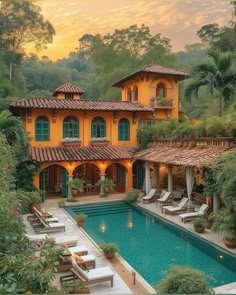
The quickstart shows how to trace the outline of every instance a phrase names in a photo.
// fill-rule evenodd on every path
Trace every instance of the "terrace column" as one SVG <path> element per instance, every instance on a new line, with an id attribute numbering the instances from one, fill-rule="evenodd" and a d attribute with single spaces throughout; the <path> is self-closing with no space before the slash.
<path id="1" fill-rule="evenodd" d="M 100 185 L 100 196 L 104 196 L 104 189 L 103 185 Z M 101 183 L 104 179 L 105 181 L 105 178 L 106 174 L 100 174 L 100 181 Z"/>
<path id="2" fill-rule="evenodd" d="M 168 192 L 172 192 L 173 190 L 173 168 L 172 166 L 168 166 Z"/>
<path id="3" fill-rule="evenodd" d="M 145 163 L 145 188 L 146 194 L 148 194 L 151 188 L 150 177 L 150 170 L 149 163 L 147 160 Z"/>
<path id="4" fill-rule="evenodd" d="M 154 184 L 153 182 L 154 188 L 158 189 L 159 185 L 159 170 L 160 166 L 158 164 L 154 164 Z"/>
<path id="5" fill-rule="evenodd" d="M 72 199 L 73 198 L 70 185 L 68 185 L 68 188 L 67 199 Z M 73 175 L 68 175 L 68 182 L 72 181 L 73 177 Z"/>
<path id="6" fill-rule="evenodd" d="M 213 212 L 215 212 L 219 211 L 220 207 L 220 199 L 218 194 L 216 193 L 214 193 L 213 198 Z"/>

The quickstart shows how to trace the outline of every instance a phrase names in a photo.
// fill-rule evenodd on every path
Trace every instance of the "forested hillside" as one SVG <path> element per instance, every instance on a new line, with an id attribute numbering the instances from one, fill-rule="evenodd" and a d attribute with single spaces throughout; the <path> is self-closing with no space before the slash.
<path id="1" fill-rule="evenodd" d="M 113 28 L 109 34 L 103 35 L 92 35 L 88 33 L 82 36 L 78 36 L 78 47 L 66 58 L 52 62 L 46 55 L 40 60 L 36 54 L 26 55 L 25 46 L 29 43 L 33 43 L 35 47 L 39 49 L 51 43 L 55 32 L 53 25 L 46 20 L 42 14 L 39 7 L 32 1 L 24 1 L 2 0 L 2 7 L 0 15 L 0 109 L 5 109 L 11 101 L 26 97 L 50 97 L 55 88 L 67 82 L 77 85 L 86 91 L 82 98 L 120 100 L 120 89 L 109 87 L 112 83 L 130 73 L 147 64 L 154 63 L 162 65 L 176 67 L 184 70 L 191 74 L 193 66 L 200 62 L 211 63 L 207 52 L 208 48 L 217 48 L 222 52 L 230 50 L 233 54 L 233 64 L 236 41 L 236 27 L 234 19 L 235 0 L 231 3 L 233 12 L 232 21 L 225 27 L 221 27 L 217 24 L 206 24 L 196 32 L 200 39 L 199 43 L 186 45 L 185 50 L 177 53 L 173 53 L 170 44 L 170 40 L 160 34 L 153 35 L 147 25 L 140 26 L 134 25 L 120 30 Z M 211 94 L 206 87 L 200 87 L 197 99 L 185 97 L 185 90 L 191 81 L 188 79 L 180 83 L 180 100 L 186 113 L 197 118 L 211 114 L 217 114 L 217 108 L 214 90 Z M 226 108 L 233 108 L 234 100 L 234 92 L 232 92 Z"/>

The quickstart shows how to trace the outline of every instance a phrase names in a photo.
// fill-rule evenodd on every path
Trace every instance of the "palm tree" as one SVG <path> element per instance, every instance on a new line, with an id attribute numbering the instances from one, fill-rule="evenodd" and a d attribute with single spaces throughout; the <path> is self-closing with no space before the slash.
<path id="1" fill-rule="evenodd" d="M 193 94 L 196 98 L 198 96 L 198 92 L 201 87 L 207 86 L 209 91 L 213 96 L 215 93 L 218 99 L 219 116 L 221 116 L 223 111 L 224 106 L 230 99 L 235 90 L 236 82 L 236 70 L 234 66 L 234 60 L 232 52 L 221 52 L 215 49 L 211 49 L 208 51 L 208 55 L 210 58 L 209 62 L 195 65 L 192 70 L 192 80 L 185 90 L 185 96 L 190 99 Z"/>

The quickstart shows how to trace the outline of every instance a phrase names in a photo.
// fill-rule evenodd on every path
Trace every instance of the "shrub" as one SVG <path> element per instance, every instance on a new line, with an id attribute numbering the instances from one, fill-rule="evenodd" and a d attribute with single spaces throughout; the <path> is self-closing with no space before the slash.
<path id="1" fill-rule="evenodd" d="M 173 266 L 167 275 L 155 288 L 159 293 L 172 294 L 214 294 L 213 289 L 207 284 L 206 277 L 204 273 L 198 270 L 188 267 Z"/>
<path id="2" fill-rule="evenodd" d="M 106 243 L 101 245 L 100 246 L 100 247 L 102 250 L 104 254 L 115 254 L 118 250 L 118 245 L 115 243 Z"/>
<path id="3" fill-rule="evenodd" d="M 193 222 L 193 226 L 196 227 L 205 227 L 206 219 L 202 217 L 198 217 L 200 218 L 196 218 Z"/>
<path id="4" fill-rule="evenodd" d="M 139 191 L 137 190 L 131 190 L 131 191 L 127 193 L 125 198 L 123 199 L 127 202 L 135 202 L 137 200 L 139 193 Z"/>
<path id="5" fill-rule="evenodd" d="M 77 223 L 80 222 L 84 222 L 86 220 L 88 216 L 86 214 L 82 213 L 79 214 L 74 217 L 74 218 Z"/>

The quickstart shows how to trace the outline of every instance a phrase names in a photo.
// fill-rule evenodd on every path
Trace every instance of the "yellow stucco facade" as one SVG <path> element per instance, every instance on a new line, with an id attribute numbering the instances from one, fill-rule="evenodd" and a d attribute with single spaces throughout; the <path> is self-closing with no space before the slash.
<path id="1" fill-rule="evenodd" d="M 116 86 L 121 87 L 121 101 L 128 101 L 138 105 L 149 107 L 149 111 L 136 111 L 115 109 L 111 110 L 99 110 L 95 107 L 85 111 L 80 109 L 52 109 L 46 107 L 40 108 L 35 107 L 22 109 L 19 112 L 25 124 L 25 126 L 30 138 L 30 143 L 32 147 L 45 148 L 63 147 L 64 122 L 66 118 L 73 117 L 78 123 L 78 137 L 81 139 L 78 145 L 82 148 L 94 145 L 91 141 L 93 120 L 98 117 L 103 119 L 105 126 L 105 137 L 109 138 L 108 146 L 117 146 L 128 147 L 137 145 L 137 132 L 141 124 L 145 124 L 150 121 L 156 123 L 162 120 L 168 120 L 172 118 L 179 119 L 179 99 L 178 78 L 174 75 L 164 75 L 149 73 L 141 73 L 124 80 L 121 84 Z M 48 193 L 57 191 L 53 187 L 59 186 L 64 176 L 64 184 L 67 183 L 65 178 L 73 175 L 82 175 L 92 179 L 93 183 L 98 181 L 100 175 L 106 175 L 118 182 L 120 177 L 123 181 L 120 192 L 129 192 L 134 186 L 133 182 L 141 176 L 137 171 L 137 166 L 134 170 L 132 155 L 129 159 L 112 160 L 106 159 L 99 161 L 44 161 L 40 161 L 40 171 L 35 175 L 34 184 L 37 188 L 44 189 Z M 68 93 L 68 89 L 74 89 L 77 87 L 68 83 L 58 88 L 54 94 L 56 100 L 81 100 L 81 94 L 75 93 Z M 40 116 L 48 119 L 48 139 L 44 141 L 37 139 L 37 120 Z M 119 123 L 124 118 L 129 125 L 129 134 L 128 139 L 120 139 L 119 132 Z M 58 91 L 58 89 L 66 89 L 67 91 Z"/>

